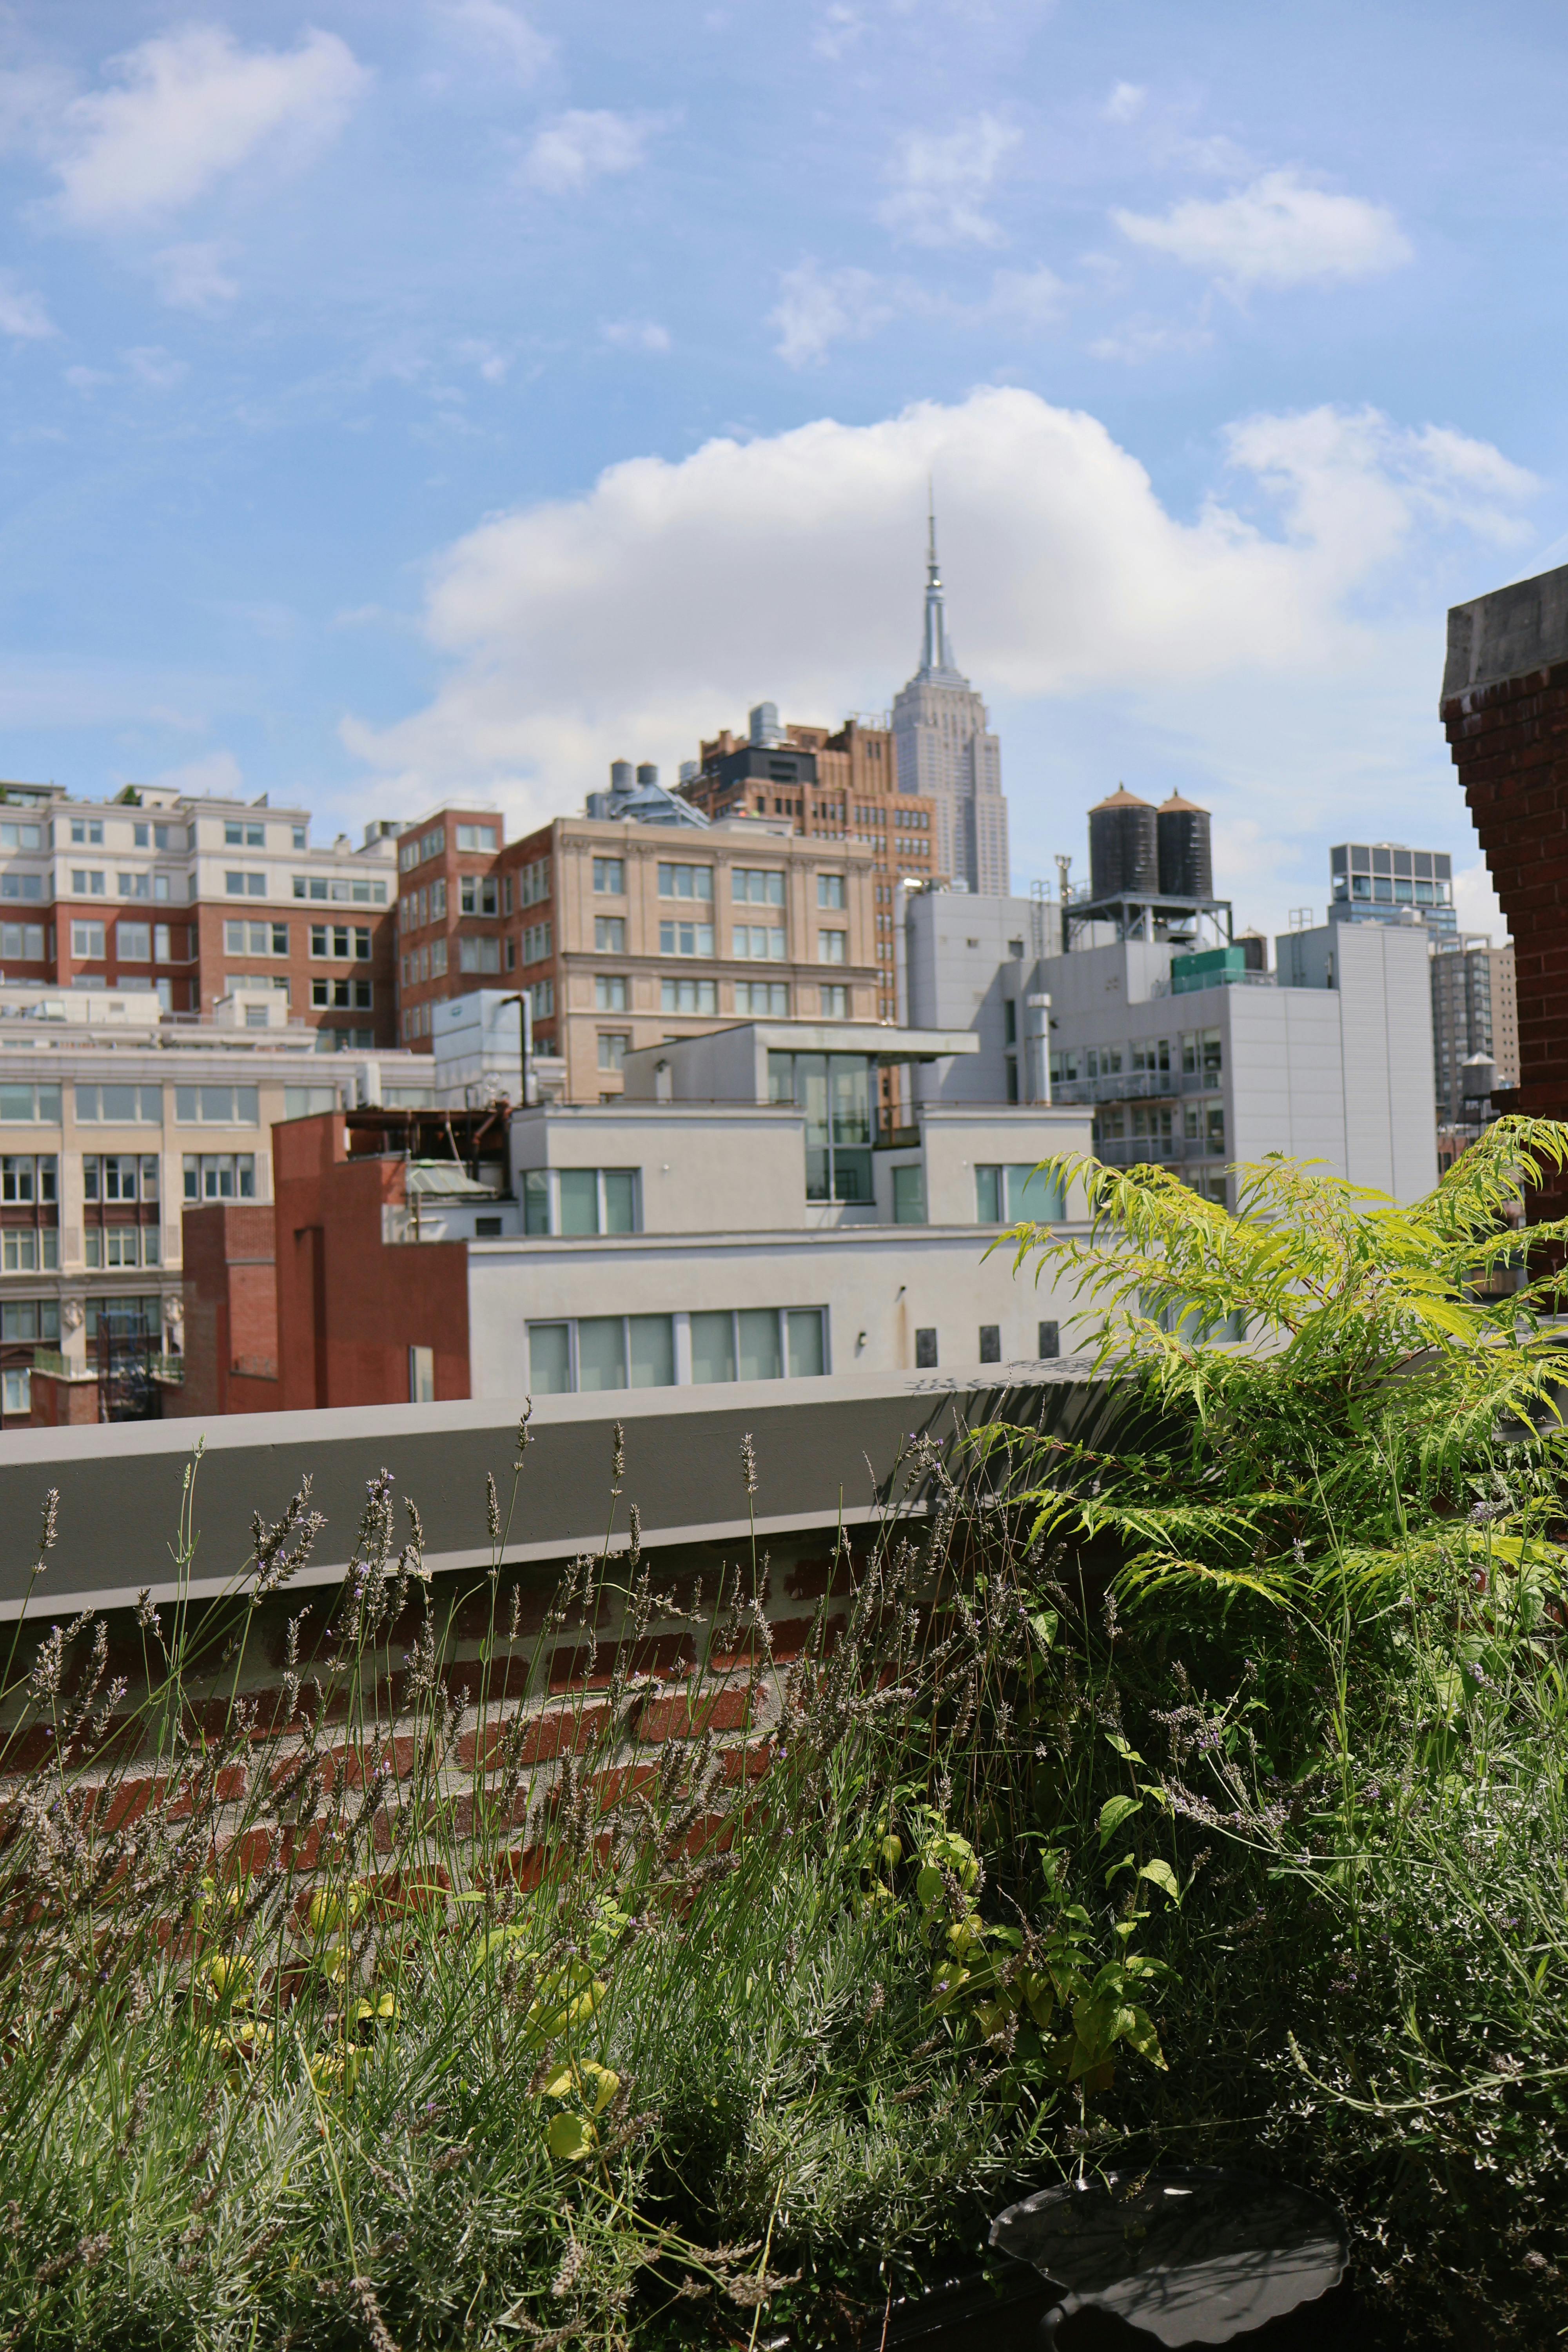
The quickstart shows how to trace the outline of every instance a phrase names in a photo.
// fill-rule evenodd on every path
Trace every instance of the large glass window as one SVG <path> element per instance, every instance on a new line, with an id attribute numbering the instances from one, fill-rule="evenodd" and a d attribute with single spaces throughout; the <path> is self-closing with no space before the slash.
<path id="1" fill-rule="evenodd" d="M 818 935 L 818 961 L 829 964 L 844 964 L 847 961 L 847 933 L 839 929 L 820 929 Z"/>
<path id="2" fill-rule="evenodd" d="M 159 1196 L 157 1156 L 132 1154 L 84 1155 L 82 1163 L 84 1199 L 89 1202 L 154 1202 Z"/>
<path id="3" fill-rule="evenodd" d="M 187 1087 L 175 1087 L 175 1120 L 178 1125 L 210 1124 L 225 1127 L 258 1125 L 258 1099 L 257 1087 L 216 1086 Z"/>
<path id="4" fill-rule="evenodd" d="M 741 1380 L 816 1377 L 826 1370 L 825 1310 L 819 1307 L 786 1309 L 761 1308 L 694 1312 L 689 1317 L 691 1378 L 694 1384 L 713 1384 Z"/>
<path id="5" fill-rule="evenodd" d="M 53 1227 L 40 1230 L 7 1230 L 0 1239 L 0 1269 L 6 1273 L 58 1270 L 58 1234 Z"/>
<path id="6" fill-rule="evenodd" d="M 185 1202 L 256 1198 L 255 1155 L 247 1154 L 185 1154 L 183 1158 L 183 1190 Z"/>
<path id="7" fill-rule="evenodd" d="M 6 1303 L 0 1310 L 0 1338 L 8 1342 L 58 1341 L 60 1337 L 58 1300 L 28 1300 Z"/>
<path id="8" fill-rule="evenodd" d="M 714 927 L 710 921 L 681 920 L 660 920 L 660 954 L 710 958 L 714 955 Z"/>
<path id="9" fill-rule="evenodd" d="M 1029 1163 L 975 1166 L 977 1222 L 984 1224 L 1013 1224 L 1029 1221 L 1043 1223 L 1061 1222 L 1065 1213 L 1063 1190 L 1059 1179 Z"/>
<path id="10" fill-rule="evenodd" d="M 553 1323 L 533 1323 L 529 1326 L 530 1385 L 532 1394 L 564 1393 L 572 1390 L 570 1327 L 564 1322 Z"/>
<path id="11" fill-rule="evenodd" d="M 842 874 L 819 874 L 817 877 L 817 903 L 820 909 L 843 910 L 847 905 L 846 878 Z"/>
<path id="12" fill-rule="evenodd" d="M 616 1389 L 668 1387 L 676 1383 L 674 1318 L 668 1315 L 590 1317 L 569 1321 L 531 1323 L 529 1328 L 531 1386 L 534 1393 L 593 1392 Z"/>
<path id="13" fill-rule="evenodd" d="M 625 895 L 625 861 L 618 857 L 596 857 L 593 861 L 593 889 L 595 894 L 609 895 Z"/>
<path id="14" fill-rule="evenodd" d="M 625 1013 L 628 1008 L 628 982 L 626 975 L 600 975 L 595 976 L 595 1009 L 601 1012 Z"/>
<path id="15" fill-rule="evenodd" d="M 58 1124 L 61 1117 L 61 1087 L 58 1084 L 0 1083 L 0 1124 L 37 1123 Z"/>
<path id="16" fill-rule="evenodd" d="M 581 1318 L 577 1325 L 578 1383 L 579 1390 L 591 1392 L 627 1386 L 624 1318 L 618 1316 Z"/>
<path id="17" fill-rule="evenodd" d="M 1217 1027 L 1198 1032 L 1184 1033 L 1182 1042 L 1184 1076 L 1217 1077 L 1222 1072 L 1222 1033 Z"/>
<path id="18" fill-rule="evenodd" d="M 73 920 L 71 924 L 71 953 L 74 961 L 100 961 L 105 959 L 105 926 L 103 922 L 92 920 Z"/>
<path id="19" fill-rule="evenodd" d="M 45 960 L 45 937 L 43 925 L 10 923 L 0 924 L 0 956 L 7 962 L 22 961 L 37 962 Z"/>
<path id="20" fill-rule="evenodd" d="M 783 982 L 742 982 L 735 984 L 735 1009 L 738 1013 L 758 1017 L 786 1018 L 789 1013 L 789 986 Z"/>
<path id="21" fill-rule="evenodd" d="M 710 866 L 661 862 L 658 866 L 658 893 L 661 898 L 712 901 L 712 870 Z"/>
<path id="22" fill-rule="evenodd" d="M 58 1160 L 56 1155 L 26 1155 L 0 1156 L 0 1199 L 8 1204 L 52 1203 L 58 1200 Z"/>
<path id="23" fill-rule="evenodd" d="M 663 978 L 660 983 L 661 1011 L 668 1013 L 713 1014 L 717 1013 L 717 982 L 710 980 Z"/>
<path id="24" fill-rule="evenodd" d="M 689 1318 L 692 1381 L 697 1384 L 732 1382 L 736 1377 L 734 1316 L 730 1310 L 693 1312 Z"/>
<path id="25" fill-rule="evenodd" d="M 926 1223 L 924 1169 L 917 1163 L 896 1167 L 892 1171 L 894 1223 L 916 1224 Z"/>
<path id="26" fill-rule="evenodd" d="M 757 961 L 773 960 L 782 961 L 785 959 L 785 932 L 782 926 L 769 926 L 737 922 L 731 928 L 731 952 L 736 959 Z"/>
<path id="27" fill-rule="evenodd" d="M 873 1199 L 871 1151 L 875 1069 L 868 1055 L 769 1053 L 770 1101 L 793 1105 L 805 1113 L 806 1199 L 813 1202 L 869 1202 Z"/>
<path id="28" fill-rule="evenodd" d="M 621 917 L 601 917 L 595 918 L 595 950 L 598 953 L 623 954 L 626 950 L 626 919 Z M 531 928 L 542 932 L 548 942 L 550 926 L 546 924 Z M 525 947 L 525 961 L 531 961 Z M 541 952 L 549 953 L 547 944 Z M 525 942 L 529 935 L 525 930 Z"/>
<path id="29" fill-rule="evenodd" d="M 637 1169 L 588 1169 L 528 1171 L 525 1180 L 525 1231 L 572 1237 L 633 1233 L 639 1230 Z M 552 1188 L 555 1195 L 552 1214 Z"/>
<path id="30" fill-rule="evenodd" d="M 783 908 L 784 904 L 784 877 L 782 870 L 736 868 L 731 869 L 732 900 L 735 905 L 750 905 Z"/>

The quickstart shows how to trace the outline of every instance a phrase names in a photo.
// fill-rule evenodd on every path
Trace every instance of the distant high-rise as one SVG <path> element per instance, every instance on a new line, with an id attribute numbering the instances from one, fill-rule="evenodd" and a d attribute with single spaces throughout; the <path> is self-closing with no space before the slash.
<path id="1" fill-rule="evenodd" d="M 1329 909 L 1330 921 L 1421 921 L 1437 945 L 1458 937 L 1458 915 L 1453 902 L 1451 856 L 1446 853 L 1415 851 L 1403 845 L 1385 842 L 1336 845 L 1331 848 L 1331 900 Z"/>
<path id="2" fill-rule="evenodd" d="M 918 671 L 895 698 L 890 719 L 900 793 L 931 798 L 938 814 L 937 866 L 979 894 L 1005 896 L 1011 887 L 1006 803 L 1001 786 L 999 742 L 990 730 L 984 699 L 958 669 L 947 635 L 932 513 L 930 523 L 922 656 Z"/>

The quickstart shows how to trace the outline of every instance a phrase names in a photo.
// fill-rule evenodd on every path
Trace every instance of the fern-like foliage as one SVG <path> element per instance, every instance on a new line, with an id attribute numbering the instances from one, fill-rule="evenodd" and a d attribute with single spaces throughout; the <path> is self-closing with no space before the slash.
<path id="1" fill-rule="evenodd" d="M 1508 1512 L 1487 1504 L 1486 1528 L 1505 1517 L 1527 1537 L 1556 1514 L 1553 1481 L 1543 1475 L 1563 1438 L 1559 1397 L 1568 1374 L 1568 1337 L 1552 1320 L 1562 1279 L 1552 1246 L 1568 1242 L 1568 1221 L 1528 1229 L 1533 1276 L 1525 1287 L 1489 1297 L 1480 1287 L 1489 1272 L 1520 1256 L 1524 1238 L 1513 1222 L 1546 1171 L 1568 1162 L 1568 1125 L 1512 1118 L 1497 1122 L 1426 1197 L 1408 1206 L 1277 1155 L 1238 1169 L 1235 1214 L 1152 1165 L 1113 1171 L 1087 1155 L 1065 1154 L 1047 1166 L 1088 1198 L 1088 1235 L 1021 1225 L 996 1245 L 1016 1249 L 1016 1270 L 1065 1284 L 1085 1304 L 1076 1320 L 1101 1375 L 1128 1383 L 1131 1450 L 1109 1454 L 992 1427 L 977 1436 L 987 1454 L 1012 1452 L 1016 1496 L 1034 1507 L 1036 1536 L 1115 1537 L 1124 1551 L 1126 1589 L 1198 1583 L 1306 1603 L 1330 1587 L 1371 1594 L 1419 1533 L 1451 1527 L 1502 1458 L 1509 1464 Z"/>

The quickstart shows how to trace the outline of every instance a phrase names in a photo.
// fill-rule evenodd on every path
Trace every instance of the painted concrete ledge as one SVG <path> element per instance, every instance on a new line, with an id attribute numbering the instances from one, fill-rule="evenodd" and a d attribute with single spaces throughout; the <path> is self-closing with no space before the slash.
<path id="1" fill-rule="evenodd" d="M 125 1607 L 143 1590 L 164 1601 L 179 1590 L 173 1554 L 184 1478 L 198 1440 L 205 1449 L 195 1480 L 196 1551 L 188 1592 L 199 1598 L 235 1589 L 246 1568 L 252 1512 L 277 1521 L 306 1473 L 328 1523 L 300 1583 L 336 1583 L 352 1551 L 368 1482 L 385 1467 L 421 1512 L 432 1572 L 488 1563 L 485 1474 L 494 1475 L 506 1523 L 522 1398 L 214 1418 L 21 1432 L 0 1438 L 0 1622 L 20 1614 L 36 1555 L 43 1497 L 51 1486 L 60 1490 L 59 1536 L 28 1612 L 56 1619 L 87 1607 Z M 742 1437 L 752 1435 L 758 1472 L 754 1528 L 761 1538 L 865 1525 L 903 1492 L 900 1466 L 913 1437 L 929 1437 L 955 1462 L 963 1429 L 995 1418 L 1047 1430 L 1079 1430 L 1104 1411 L 1107 1392 L 1085 1357 L 1055 1361 L 978 1366 L 909 1375 L 846 1374 L 816 1379 L 540 1398 L 503 1559 L 542 1565 L 603 1544 L 612 1511 L 612 1424 L 625 1425 L 626 1462 L 613 1542 L 625 1543 L 628 1504 L 637 1502 L 648 1548 L 744 1539 L 752 1525 L 742 1470 Z"/>

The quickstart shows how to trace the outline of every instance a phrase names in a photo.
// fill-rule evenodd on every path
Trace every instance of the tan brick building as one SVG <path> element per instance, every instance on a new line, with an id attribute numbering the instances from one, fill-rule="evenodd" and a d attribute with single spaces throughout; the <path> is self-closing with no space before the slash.
<path id="1" fill-rule="evenodd" d="M 742 814 L 790 824 L 800 836 L 819 841 L 849 841 L 871 849 L 873 878 L 873 958 L 878 969 L 877 1017 L 892 1021 L 897 1014 L 893 947 L 896 885 L 900 878 L 928 879 L 937 873 L 935 801 L 898 792 L 892 738 L 886 726 L 852 717 L 837 730 L 778 720 L 773 706 L 763 703 L 750 714 L 749 734 L 738 737 L 726 730 L 700 745 L 700 760 L 692 772 L 683 770 L 680 791 L 712 820 Z"/>
<path id="2" fill-rule="evenodd" d="M 703 828 L 563 817 L 502 848 L 482 845 L 483 834 L 500 830 L 493 813 L 447 806 L 407 828 L 400 843 L 399 968 L 402 1042 L 425 1045 L 434 1001 L 499 982 L 529 994 L 538 1050 L 564 1061 L 567 1101 L 616 1100 L 626 1052 L 746 1018 L 876 1020 L 881 1016 L 874 850 L 866 843 L 805 837 L 781 819 L 749 815 Z"/>

